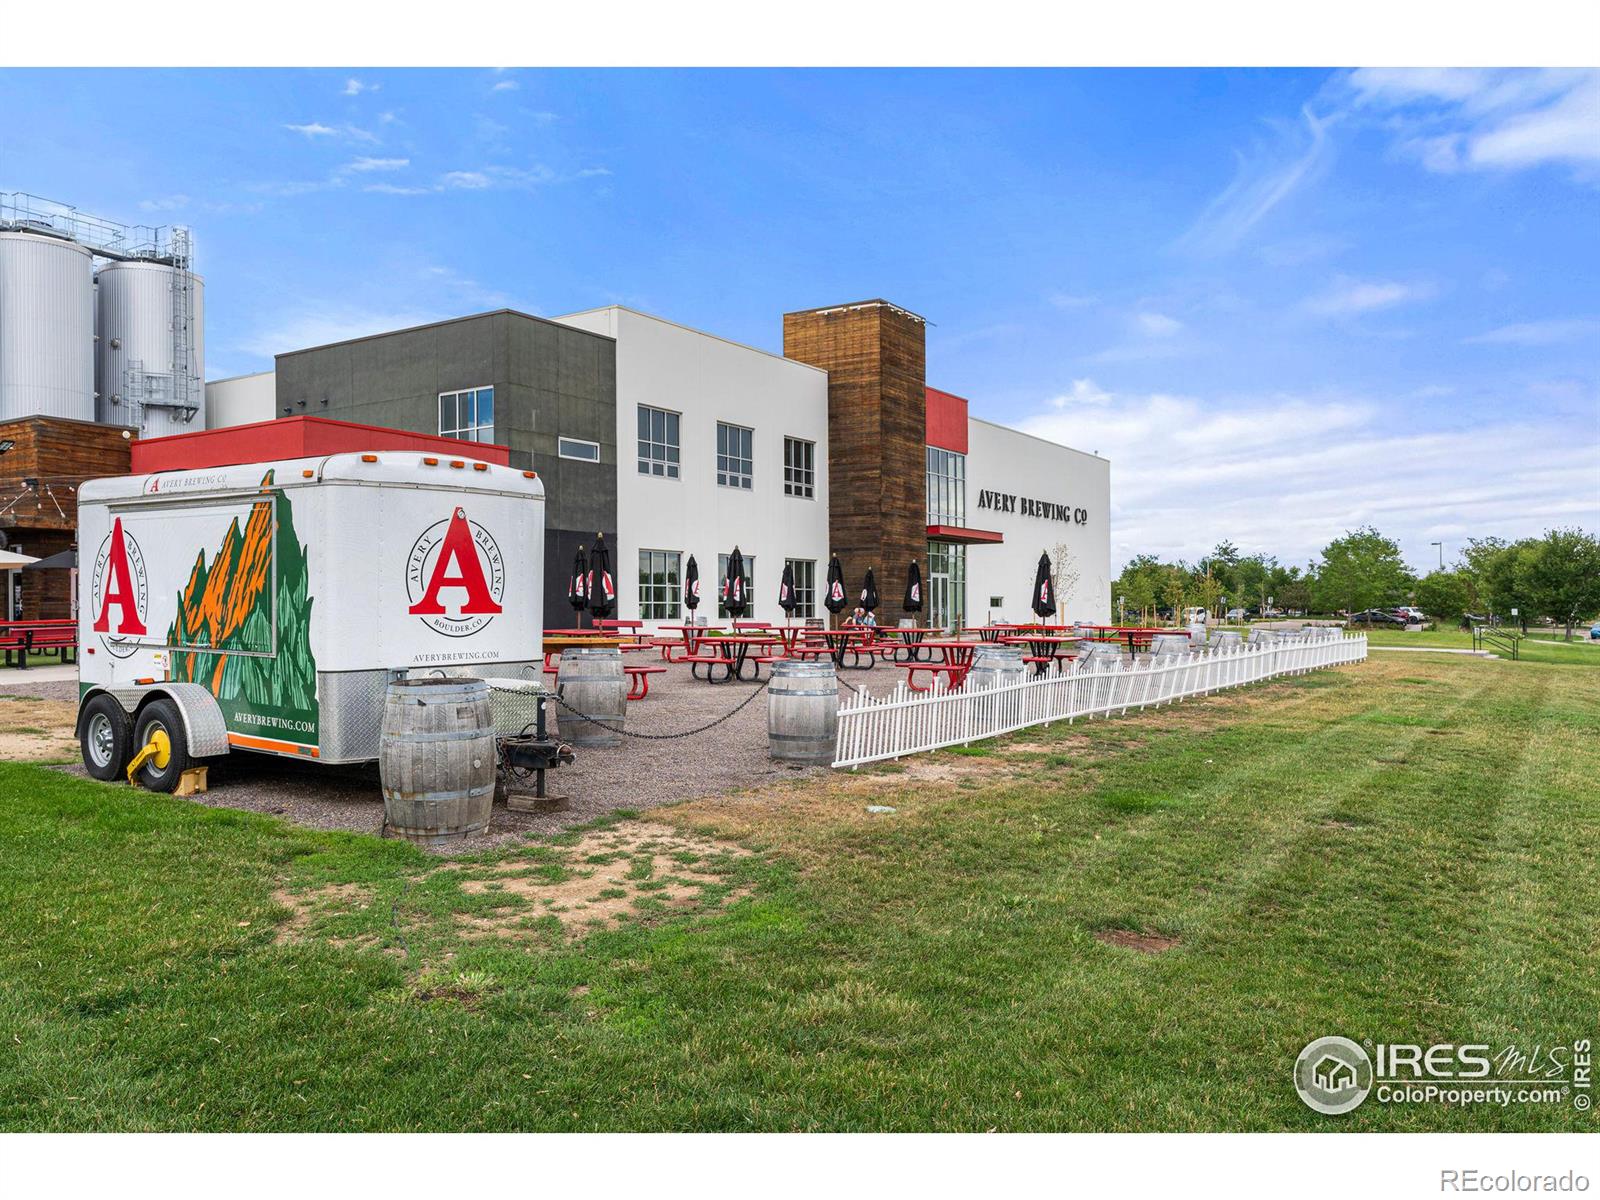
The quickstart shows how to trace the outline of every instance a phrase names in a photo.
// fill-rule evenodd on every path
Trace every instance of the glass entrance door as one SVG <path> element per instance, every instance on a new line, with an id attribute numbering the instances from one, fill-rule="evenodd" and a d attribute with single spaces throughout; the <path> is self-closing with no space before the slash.
<path id="1" fill-rule="evenodd" d="M 928 580 L 929 626 L 947 630 L 959 629 L 966 624 L 965 546 L 951 543 L 929 542 L 928 547 L 929 576 Z"/>

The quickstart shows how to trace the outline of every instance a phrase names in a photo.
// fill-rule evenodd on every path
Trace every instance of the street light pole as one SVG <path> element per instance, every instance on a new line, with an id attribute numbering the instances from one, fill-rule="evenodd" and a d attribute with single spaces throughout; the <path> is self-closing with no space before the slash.
<path id="1" fill-rule="evenodd" d="M 1429 544 L 1439 549 L 1439 569 L 1443 571 L 1443 564 L 1442 541 L 1436 541 Z"/>

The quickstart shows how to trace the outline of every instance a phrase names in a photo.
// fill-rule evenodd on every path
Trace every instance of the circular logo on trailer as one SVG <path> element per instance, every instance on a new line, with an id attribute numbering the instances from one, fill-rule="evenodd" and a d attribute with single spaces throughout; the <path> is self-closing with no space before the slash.
<path id="1" fill-rule="evenodd" d="M 148 583 L 146 563 L 138 541 L 125 531 L 120 516 L 97 551 L 90 583 L 90 607 L 95 615 L 92 628 L 108 653 L 118 658 L 129 658 L 139 649 L 139 639 L 147 637 Z"/>
<path id="2" fill-rule="evenodd" d="M 466 637 L 481 631 L 501 612 L 505 583 L 505 565 L 499 545 L 484 526 L 467 518 L 463 508 L 457 506 L 450 517 L 432 524 L 419 536 L 408 555 L 406 571 L 409 612 L 438 633 L 451 637 Z"/>
<path id="3" fill-rule="evenodd" d="M 1348 1038 L 1332 1036 L 1317 1039 L 1307 1045 L 1297 1058 L 1294 1069 L 1295 1087 L 1302 1100 L 1315 1111 L 1329 1115 L 1339 1115 L 1353 1110 L 1365 1100 L 1373 1085 L 1373 1069 L 1369 1056 L 1363 1047 Z"/>

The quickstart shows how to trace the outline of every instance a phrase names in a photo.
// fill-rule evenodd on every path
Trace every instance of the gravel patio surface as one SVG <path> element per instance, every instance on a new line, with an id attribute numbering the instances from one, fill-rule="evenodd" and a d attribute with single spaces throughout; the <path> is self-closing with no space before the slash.
<path id="1" fill-rule="evenodd" d="M 712 684 L 690 678 L 688 666 L 674 665 L 653 678 L 648 699 L 628 703 L 627 731 L 661 736 L 695 730 L 750 700 L 739 713 L 706 731 L 663 741 L 626 737 L 618 748 L 578 748 L 576 762 L 547 774 L 547 791 L 565 801 L 553 811 L 534 814 L 512 812 L 497 802 L 488 831 L 436 852 L 449 856 L 473 853 L 582 824 L 619 809 L 644 810 L 689 799 L 744 790 L 799 776 L 826 774 L 827 768 L 786 766 L 767 757 L 767 700 L 765 694 L 751 698 L 759 685 L 751 680 Z M 383 830 L 383 811 L 377 766 L 331 767 L 242 752 L 217 761 L 210 766 L 207 792 L 193 798 L 200 803 L 272 814 L 311 828 L 378 834 Z M 872 670 L 844 669 L 840 678 L 878 695 L 891 689 L 906 673 L 881 663 Z M 9 684 L 24 695 L 55 699 L 76 699 L 76 683 Z M 82 776 L 81 763 L 61 768 Z M 658 663 L 641 655 L 632 661 Z M 851 694 L 841 685 L 842 701 Z"/>

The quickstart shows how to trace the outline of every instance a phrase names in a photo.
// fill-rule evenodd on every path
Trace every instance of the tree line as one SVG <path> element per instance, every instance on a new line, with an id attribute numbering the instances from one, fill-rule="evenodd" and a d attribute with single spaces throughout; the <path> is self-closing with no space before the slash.
<path id="1" fill-rule="evenodd" d="M 1540 537 L 1512 541 L 1491 537 L 1468 540 L 1456 564 L 1418 576 L 1405 563 L 1398 544 L 1368 525 L 1330 541 L 1319 557 L 1302 567 L 1282 565 L 1274 555 L 1243 555 L 1231 541 L 1225 541 L 1196 563 L 1162 561 L 1152 555 L 1139 555 L 1128 562 L 1111 587 L 1111 605 L 1148 618 L 1163 607 L 1178 615 L 1186 607 L 1201 607 L 1218 616 L 1233 608 L 1265 608 L 1329 615 L 1410 604 L 1440 622 L 1458 622 L 1469 613 L 1511 623 L 1546 618 L 1564 627 L 1570 639 L 1574 626 L 1600 614 L 1600 539 L 1578 528 L 1551 529 Z"/>

